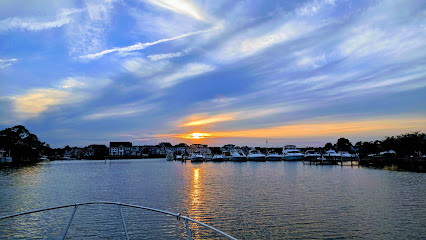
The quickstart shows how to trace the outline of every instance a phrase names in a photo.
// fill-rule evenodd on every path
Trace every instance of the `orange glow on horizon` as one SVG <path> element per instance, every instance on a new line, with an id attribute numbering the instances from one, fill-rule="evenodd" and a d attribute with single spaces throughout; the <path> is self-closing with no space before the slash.
<path id="1" fill-rule="evenodd" d="M 189 121 L 183 124 L 179 125 L 181 127 L 195 126 L 206 125 L 208 124 L 222 122 L 227 121 L 231 121 L 235 119 L 235 114 L 219 114 L 221 115 L 217 115 L 200 119 L 196 116 L 197 117 L 191 117 Z"/>
<path id="2" fill-rule="evenodd" d="M 181 138 L 188 139 L 201 139 L 206 138 L 211 136 L 211 134 L 207 133 L 190 133 L 192 134 L 187 134 L 183 136 L 179 137 Z"/>
<path id="3" fill-rule="evenodd" d="M 381 134 L 386 135 L 399 134 L 403 131 L 426 131 L 426 118 L 395 118 L 393 119 L 375 119 L 352 121 L 342 121 L 324 120 L 314 123 L 310 122 L 273 127 L 260 129 L 250 129 L 234 131 L 220 131 L 205 133 L 171 134 L 157 135 L 154 137 L 170 137 L 186 139 L 228 138 L 233 137 L 256 138 L 296 138 L 305 137 L 328 136 L 354 135 L 361 134 L 368 137 L 368 134 Z"/>

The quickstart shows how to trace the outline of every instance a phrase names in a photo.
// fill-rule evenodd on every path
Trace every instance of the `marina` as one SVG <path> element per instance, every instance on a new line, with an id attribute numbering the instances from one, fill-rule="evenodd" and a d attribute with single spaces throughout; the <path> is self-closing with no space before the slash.
<path id="1" fill-rule="evenodd" d="M 194 164 L 177 161 L 168 161 L 164 158 L 154 159 L 108 160 L 105 165 L 104 160 L 56 161 L 44 162 L 28 167 L 0 169 L 1 196 L 0 217 L 28 210 L 95 201 L 109 201 L 143 206 L 178 213 L 211 226 L 238 239 L 333 238 L 367 239 L 384 238 L 406 238 L 415 239 L 426 234 L 424 226 L 426 215 L 424 173 L 390 171 L 359 166 L 311 165 L 299 161 L 235 162 L 205 162 L 201 164 Z M 116 239 L 126 239 L 118 207 L 101 205 L 79 206 L 65 239 L 111 238 Z M 45 238 L 56 239 L 62 236 L 73 211 L 74 207 L 0 220 L 0 234 L 4 239 L 19 238 Z M 188 239 L 185 223 L 173 217 L 122 207 L 129 239 Z M 221 235 L 196 224 L 188 223 L 195 239 L 223 239 Z"/>

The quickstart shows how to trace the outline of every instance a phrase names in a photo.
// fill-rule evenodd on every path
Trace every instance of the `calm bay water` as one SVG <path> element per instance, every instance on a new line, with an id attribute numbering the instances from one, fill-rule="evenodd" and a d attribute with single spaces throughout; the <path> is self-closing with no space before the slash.
<path id="1" fill-rule="evenodd" d="M 334 239 L 338 238 L 389 239 L 420 239 L 426 237 L 426 173 L 400 172 L 345 166 L 316 166 L 295 162 L 195 163 L 168 162 L 163 159 L 145 159 L 139 160 L 94 161 L 58 161 L 42 163 L 34 166 L 0 170 L 0 216 L 27 210 L 90 201 L 113 201 L 145 206 L 180 213 L 211 225 L 240 239 Z M 125 239 L 118 207 L 111 205 L 80 206 L 66 238 L 71 239 Z M 0 235 L 1 239 L 20 238 L 61 238 L 73 209 L 68 208 L 23 216 L 0 221 Z M 130 239 L 179 239 L 186 238 L 184 222 L 172 217 L 140 210 L 122 207 Z M 202 227 L 192 225 L 195 238 L 221 239 L 218 235 Z"/>

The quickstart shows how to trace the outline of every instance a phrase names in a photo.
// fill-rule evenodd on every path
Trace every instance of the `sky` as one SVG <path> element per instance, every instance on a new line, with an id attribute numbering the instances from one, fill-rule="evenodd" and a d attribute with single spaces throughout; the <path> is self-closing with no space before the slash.
<path id="1" fill-rule="evenodd" d="M 415 131 L 426 132 L 426 2 L 419 0 L 383 1 L 343 0 L 247 1 L 227 0 L 86 0 L 1 0 L 0 5 L 0 129 L 22 124 L 52 147 L 104 144 L 108 146 L 110 141 L 131 141 L 135 145 L 156 144 L 163 141 L 174 143 L 201 143 L 219 147 L 229 143 L 252 146 L 282 146 L 288 144 L 300 146 L 320 146 L 344 136 L 352 141 L 367 141 Z"/>

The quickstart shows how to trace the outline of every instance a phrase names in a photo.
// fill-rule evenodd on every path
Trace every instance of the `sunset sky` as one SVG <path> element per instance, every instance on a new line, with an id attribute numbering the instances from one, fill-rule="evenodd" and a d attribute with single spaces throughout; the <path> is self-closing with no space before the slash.
<path id="1" fill-rule="evenodd" d="M 346 137 L 352 141 L 381 139 L 386 136 L 416 131 L 426 131 L 426 1 L 404 0 L 399 1 L 349 0 L 240 1 L 232 0 L 199 1 L 181 0 L 68 0 L 1 0 L 0 5 L 0 129 L 22 124 L 53 147 L 107 144 L 111 141 L 131 141 L 134 145 L 156 144 L 162 141 L 194 143 L 205 143 L 216 147 L 229 143 L 240 145 L 264 146 L 267 139 L 270 146 L 282 146 L 286 144 L 322 146 L 329 141 L 335 142 L 339 137 Z"/>

